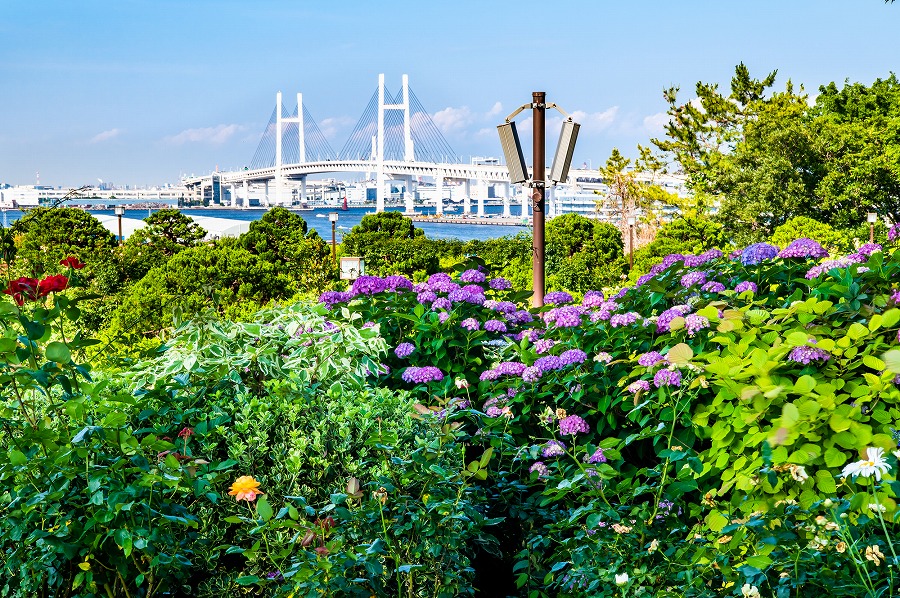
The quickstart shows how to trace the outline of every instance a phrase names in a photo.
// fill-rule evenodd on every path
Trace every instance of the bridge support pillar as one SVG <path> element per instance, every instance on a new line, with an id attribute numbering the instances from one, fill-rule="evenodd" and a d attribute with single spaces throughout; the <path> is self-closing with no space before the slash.
<path id="1" fill-rule="evenodd" d="M 436 215 L 443 215 L 443 197 L 444 179 L 443 172 L 439 171 L 435 177 L 435 195 Z"/>
<path id="2" fill-rule="evenodd" d="M 303 175 L 301 178 L 301 182 L 300 199 L 301 204 L 306 204 L 307 200 L 307 176 Z"/>
<path id="3" fill-rule="evenodd" d="M 270 205 L 269 188 L 269 181 L 267 178 L 264 182 L 264 202 L 267 209 Z"/>
<path id="4" fill-rule="evenodd" d="M 250 191 L 249 182 L 246 178 L 243 182 L 243 196 L 244 208 L 250 208 Z"/>
<path id="5" fill-rule="evenodd" d="M 469 216 L 471 209 L 471 180 L 466 178 L 465 183 L 465 193 L 463 209 L 463 216 Z"/>
<path id="6" fill-rule="evenodd" d="M 524 184 L 521 188 L 521 218 L 524 219 L 528 217 L 528 207 L 529 199 L 528 188 Z"/>
<path id="7" fill-rule="evenodd" d="M 237 200 L 236 187 L 234 183 L 231 183 L 229 186 L 230 191 L 229 204 L 230 207 L 236 207 L 238 203 Z"/>
<path id="8" fill-rule="evenodd" d="M 404 188 L 404 194 L 405 214 L 415 214 L 414 198 L 412 190 L 412 185 L 413 177 L 408 175 L 405 179 Z"/>
<path id="9" fill-rule="evenodd" d="M 478 197 L 478 201 L 477 216 L 480 218 L 484 217 L 485 197 L 482 195 Z"/>
<path id="10" fill-rule="evenodd" d="M 503 218 L 511 218 L 511 199 L 510 197 L 511 193 L 507 193 L 503 199 Z"/>

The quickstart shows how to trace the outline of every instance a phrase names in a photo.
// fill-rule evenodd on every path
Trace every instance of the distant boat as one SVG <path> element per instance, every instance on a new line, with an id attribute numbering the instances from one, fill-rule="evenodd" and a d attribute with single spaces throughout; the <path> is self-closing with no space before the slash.
<path id="1" fill-rule="evenodd" d="M 347 196 L 345 195 L 343 199 L 342 209 L 343 211 L 347 211 L 348 209 Z"/>
<path id="2" fill-rule="evenodd" d="M 319 218 L 325 218 L 326 216 L 326 214 L 318 213 L 320 214 L 316 214 L 316 217 Z"/>

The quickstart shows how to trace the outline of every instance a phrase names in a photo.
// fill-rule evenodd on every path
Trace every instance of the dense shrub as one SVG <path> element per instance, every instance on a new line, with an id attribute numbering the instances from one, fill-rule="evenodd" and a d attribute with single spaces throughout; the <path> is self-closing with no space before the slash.
<path id="1" fill-rule="evenodd" d="M 152 268 L 160 265 L 177 253 L 185 249 L 197 246 L 207 234 L 205 230 L 177 209 L 163 209 L 153 213 L 145 219 L 146 226 L 138 229 L 124 242 L 121 259 L 125 276 L 131 281 L 138 281 Z"/>
<path id="2" fill-rule="evenodd" d="M 621 233 L 616 227 L 610 224 L 586 218 L 577 214 L 567 214 L 551 219 L 546 225 L 546 269 L 550 274 L 548 287 L 580 293 L 593 289 L 603 288 L 619 284 L 626 267 L 623 251 L 624 246 Z"/>
<path id="3" fill-rule="evenodd" d="M 634 278 L 649 271 L 652 266 L 669 254 L 698 254 L 710 249 L 719 248 L 724 249 L 728 247 L 730 242 L 726 235 L 724 227 L 715 221 L 705 218 L 690 218 L 678 217 L 662 226 L 651 243 L 634 252 L 634 267 L 630 275 Z"/>
<path id="4" fill-rule="evenodd" d="M 853 249 L 853 240 L 846 234 L 836 230 L 829 225 L 817 221 L 811 218 L 800 216 L 789 219 L 774 230 L 771 241 L 775 245 L 781 248 L 786 247 L 792 240 L 800 238 L 809 238 L 815 240 L 828 250 L 834 252 L 845 252 Z M 866 243 L 868 240 L 868 233 L 866 229 Z"/>

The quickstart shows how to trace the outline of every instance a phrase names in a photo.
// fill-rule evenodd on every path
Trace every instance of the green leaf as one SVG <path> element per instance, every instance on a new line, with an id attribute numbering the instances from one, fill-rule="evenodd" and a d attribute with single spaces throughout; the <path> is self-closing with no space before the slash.
<path id="1" fill-rule="evenodd" d="M 782 409 L 782 425 L 789 429 L 795 425 L 800 417 L 799 409 L 792 403 L 785 403 Z"/>
<path id="2" fill-rule="evenodd" d="M 259 582 L 260 578 L 254 575 L 244 576 L 238 577 L 235 581 L 240 585 L 247 586 L 255 584 Z"/>
<path id="3" fill-rule="evenodd" d="M 862 359 L 863 363 L 868 367 L 879 372 L 883 371 L 885 368 L 885 362 L 872 355 L 864 355 Z"/>
<path id="4" fill-rule="evenodd" d="M 708 527 L 713 531 L 717 533 L 728 524 L 728 519 L 721 513 L 717 511 L 711 511 L 706 519 Z"/>
<path id="5" fill-rule="evenodd" d="M 265 497 L 259 499 L 256 506 L 256 510 L 260 517 L 265 521 L 269 521 L 273 516 L 273 510 Z"/>
<path id="6" fill-rule="evenodd" d="M 833 468 L 841 467 L 846 462 L 847 458 L 843 452 L 834 447 L 830 447 L 825 452 L 824 456 L 826 467 Z"/>
<path id="7" fill-rule="evenodd" d="M 860 339 L 868 335 L 869 331 L 867 327 L 861 324 L 857 323 L 852 323 L 848 330 L 847 334 L 851 339 L 856 340 Z"/>
<path id="8" fill-rule="evenodd" d="M 809 336 L 807 333 L 795 331 L 787 335 L 785 340 L 787 345 L 792 347 L 797 346 L 801 346 L 806 345 L 809 341 Z"/>
<path id="9" fill-rule="evenodd" d="M 0 339 L 0 353 L 9 353 L 14 351 L 17 347 L 17 343 L 16 339 L 5 337 Z"/>
<path id="10" fill-rule="evenodd" d="M 763 555 L 755 555 L 750 557 L 746 559 L 746 564 L 750 566 L 758 569 L 763 570 L 767 567 L 773 562 L 771 558 L 767 556 Z"/>
<path id="11" fill-rule="evenodd" d="M 885 353 L 882 357 L 887 370 L 895 374 L 900 374 L 900 350 L 894 349 Z"/>
<path id="12" fill-rule="evenodd" d="M 686 364 L 690 362 L 694 355 L 693 351 L 686 343 L 679 343 L 671 348 L 667 353 L 667 357 L 670 363 L 678 365 Z"/>
<path id="13" fill-rule="evenodd" d="M 9 452 L 9 462 L 14 466 L 19 466 L 23 465 L 27 463 L 27 459 L 23 452 L 14 449 Z"/>
<path id="14" fill-rule="evenodd" d="M 59 363 L 68 363 L 71 359 L 71 354 L 67 346 L 63 343 L 54 340 L 47 345 L 45 352 L 47 359 Z"/>
<path id="15" fill-rule="evenodd" d="M 813 390 L 817 383 L 813 377 L 809 375 L 804 375 L 796 381 L 794 387 L 794 391 L 800 394 L 806 394 Z"/>
<path id="16" fill-rule="evenodd" d="M 837 490 L 835 481 L 832 475 L 829 471 L 822 469 L 817 471 L 815 476 L 816 480 L 816 486 L 818 490 L 828 495 L 833 495 Z"/>

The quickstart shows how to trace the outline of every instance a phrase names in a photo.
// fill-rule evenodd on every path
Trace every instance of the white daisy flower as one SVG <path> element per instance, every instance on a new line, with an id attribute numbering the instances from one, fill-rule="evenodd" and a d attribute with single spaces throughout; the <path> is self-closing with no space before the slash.
<path id="1" fill-rule="evenodd" d="M 842 469 L 842 475 L 846 477 L 850 476 L 855 477 L 870 477 L 874 475 L 876 480 L 880 481 L 882 475 L 892 468 L 883 458 L 884 452 L 883 448 L 870 447 L 866 449 L 866 459 L 849 464 Z"/>

